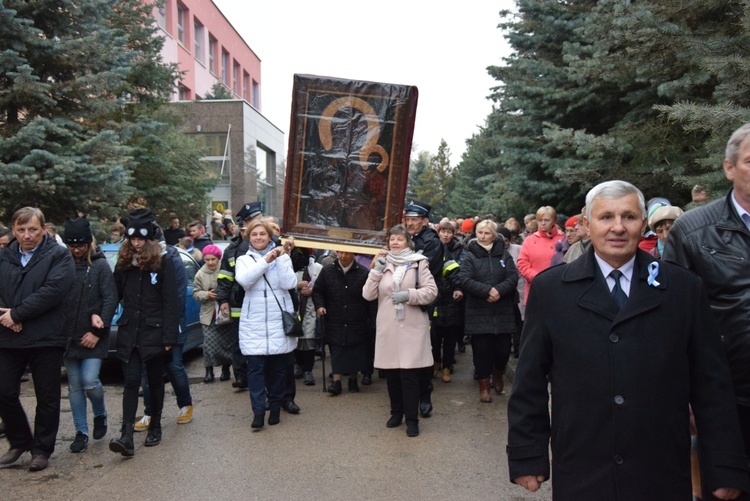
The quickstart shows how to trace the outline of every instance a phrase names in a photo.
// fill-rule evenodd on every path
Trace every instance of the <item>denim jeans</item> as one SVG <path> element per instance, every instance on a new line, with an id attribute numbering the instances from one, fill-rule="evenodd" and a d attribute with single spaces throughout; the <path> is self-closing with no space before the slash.
<path id="1" fill-rule="evenodd" d="M 69 398 L 75 430 L 89 436 L 87 421 L 87 397 L 91 402 L 94 417 L 107 416 L 105 406 L 103 386 L 99 380 L 99 376 L 102 360 L 97 358 L 77 359 L 65 358 L 64 363 L 67 373 L 69 392 Z"/>
<path id="2" fill-rule="evenodd" d="M 192 404 L 192 397 L 190 392 L 189 381 L 183 361 L 183 345 L 178 344 L 173 346 L 166 356 L 172 357 L 166 367 L 167 376 L 175 393 L 177 401 L 177 406 L 181 408 Z M 149 387 L 145 372 L 145 369 L 142 376 L 142 385 L 145 411 L 145 415 L 152 416 L 149 404 Z"/>

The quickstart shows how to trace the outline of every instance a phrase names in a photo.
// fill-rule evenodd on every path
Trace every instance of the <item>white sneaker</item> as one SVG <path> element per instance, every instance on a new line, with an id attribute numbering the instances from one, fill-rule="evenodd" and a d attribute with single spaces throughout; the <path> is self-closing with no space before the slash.
<path id="1" fill-rule="evenodd" d="M 142 419 L 135 423 L 134 427 L 134 431 L 139 432 L 147 431 L 149 427 L 151 419 L 151 417 L 147 415 L 144 415 Z"/>

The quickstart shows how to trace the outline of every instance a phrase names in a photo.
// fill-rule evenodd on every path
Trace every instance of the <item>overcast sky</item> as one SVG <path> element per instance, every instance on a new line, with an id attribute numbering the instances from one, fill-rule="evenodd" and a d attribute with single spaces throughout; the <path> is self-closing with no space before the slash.
<path id="1" fill-rule="evenodd" d="M 459 2 L 416 0 L 380 0 L 373 2 L 361 2 L 357 0 L 279 0 L 275 1 L 213 0 L 261 60 L 261 112 L 288 136 L 294 73 L 308 74 L 418 86 L 419 94 L 414 138 L 415 150 L 436 153 L 441 139 L 445 139 L 451 151 L 451 165 L 459 164 L 466 142 L 483 124 L 492 107 L 487 97 L 496 82 L 487 74 L 486 67 L 500 64 L 509 51 L 501 32 L 496 26 L 500 23 L 499 10 L 515 8 L 512 0 L 466 0 Z"/>

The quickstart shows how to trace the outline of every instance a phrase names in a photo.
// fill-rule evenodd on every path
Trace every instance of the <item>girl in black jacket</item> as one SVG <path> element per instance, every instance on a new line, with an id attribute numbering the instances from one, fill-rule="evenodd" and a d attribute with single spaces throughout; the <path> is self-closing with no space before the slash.
<path id="1" fill-rule="evenodd" d="M 115 280 L 124 311 L 118 322 L 117 355 L 123 363 L 124 379 L 122 437 L 110 441 L 110 450 L 129 457 L 134 454 L 133 431 L 137 408 L 142 364 L 145 363 L 150 392 L 151 419 L 145 446 L 157 446 L 161 440 L 161 426 L 160 422 L 164 397 L 164 382 L 161 376 L 168 362 L 169 349 L 177 343 L 179 319 L 179 301 L 174 268 L 171 259 L 165 257 L 165 248 L 154 239 L 154 217 L 148 209 L 140 209 L 131 213 L 127 231 L 127 239 L 120 248 L 115 274 Z"/>
<path id="2" fill-rule="evenodd" d="M 497 238 L 497 224 L 490 220 L 479 221 L 476 227 L 476 240 L 471 241 L 460 267 L 459 279 L 466 298 L 465 332 L 471 336 L 473 356 L 476 374 L 480 388 L 480 402 L 491 403 L 489 376 L 493 374 L 495 392 L 501 395 L 503 388 L 503 372 L 509 358 L 511 345 L 511 335 L 516 330 L 513 303 L 518 277 L 518 272 L 512 258 L 505 248 L 503 240 Z"/>

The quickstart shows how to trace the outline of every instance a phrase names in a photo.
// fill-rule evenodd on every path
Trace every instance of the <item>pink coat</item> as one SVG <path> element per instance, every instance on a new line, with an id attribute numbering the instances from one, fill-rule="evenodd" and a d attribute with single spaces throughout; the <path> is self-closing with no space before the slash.
<path id="1" fill-rule="evenodd" d="M 393 290 L 392 281 L 394 269 L 393 265 L 388 263 L 382 273 L 375 270 L 370 271 L 362 293 L 366 300 L 378 300 L 378 308 L 376 324 L 376 337 L 374 366 L 379 369 L 408 369 L 428 367 L 433 365 L 430 337 L 430 324 L 428 314 L 418 306 L 432 303 L 437 298 L 438 292 L 437 286 L 429 270 L 428 260 L 420 260 L 418 268 L 419 276 L 419 289 L 416 289 L 416 274 L 408 269 L 401 284 L 401 290 L 409 290 L 409 301 L 405 305 L 405 316 L 403 320 L 397 320 L 391 296 Z"/>
<path id="2" fill-rule="evenodd" d="M 540 231 L 535 232 L 524 239 L 516 264 L 520 274 L 526 281 L 523 304 L 526 305 L 533 278 L 542 271 L 550 267 L 551 260 L 555 252 L 557 243 L 562 241 L 565 237 L 557 231 L 557 227 L 553 227 L 552 231 L 548 234 Z"/>

